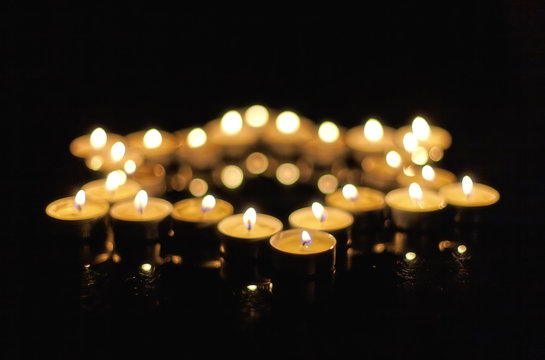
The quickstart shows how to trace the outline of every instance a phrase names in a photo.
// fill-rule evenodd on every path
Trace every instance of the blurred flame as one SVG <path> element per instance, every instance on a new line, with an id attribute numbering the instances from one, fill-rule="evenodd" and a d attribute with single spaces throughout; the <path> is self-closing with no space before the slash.
<path id="1" fill-rule="evenodd" d="M 223 168 L 220 175 L 222 183 L 224 184 L 224 186 L 230 189 L 235 189 L 239 187 L 242 183 L 244 176 L 243 172 L 241 168 L 235 165 L 228 165 Z"/>
<path id="2" fill-rule="evenodd" d="M 369 141 L 376 142 L 380 140 L 383 136 L 383 128 L 381 124 L 378 120 L 372 118 L 368 120 L 367 121 L 364 126 L 364 134 L 365 138 L 369 140 Z"/>
<path id="3" fill-rule="evenodd" d="M 321 222 L 325 221 L 326 217 L 327 217 L 327 213 L 323 205 L 317 202 L 314 202 L 312 205 L 312 211 L 316 219 Z"/>
<path id="4" fill-rule="evenodd" d="M 132 159 L 131 161 L 130 159 L 126 161 L 123 167 L 125 172 L 128 174 L 133 174 L 136 170 L 136 164 Z"/>
<path id="5" fill-rule="evenodd" d="M 300 125 L 300 119 L 298 115 L 291 111 L 284 111 L 277 116 L 276 122 L 276 126 L 278 130 L 282 133 L 289 134 L 293 133 L 299 129 Z"/>
<path id="6" fill-rule="evenodd" d="M 294 184 L 298 180 L 300 176 L 300 172 L 299 168 L 295 165 L 291 163 L 284 163 L 279 165 L 276 171 L 276 177 L 279 182 L 284 185 L 290 185 Z"/>
<path id="7" fill-rule="evenodd" d="M 340 134 L 338 126 L 334 123 L 330 121 L 323 121 L 319 127 L 318 132 L 319 138 L 323 141 L 327 143 L 333 143 L 339 138 Z"/>
<path id="8" fill-rule="evenodd" d="M 90 136 L 90 142 L 92 147 L 97 150 L 103 148 L 105 145 L 107 141 L 107 135 L 105 131 L 100 127 L 99 127 L 92 131 L 92 132 Z"/>
<path id="9" fill-rule="evenodd" d="M 149 149 L 151 149 L 156 148 L 160 146 L 162 142 L 162 136 L 160 132 L 156 129 L 154 128 L 147 131 L 144 136 L 143 139 L 144 146 Z"/>
<path id="10" fill-rule="evenodd" d="M 421 172 L 422 176 L 425 180 L 430 181 L 430 182 L 434 180 L 436 175 L 435 172 L 435 171 L 430 165 L 426 165 L 422 168 Z"/>
<path id="11" fill-rule="evenodd" d="M 136 209 L 139 213 L 142 213 L 145 209 L 147 205 L 148 201 L 148 195 L 146 191 L 144 190 L 140 190 L 136 195 L 134 199 L 134 205 Z"/>
<path id="12" fill-rule="evenodd" d="M 386 161 L 389 166 L 393 168 L 398 168 L 401 164 L 402 159 L 401 158 L 400 154 L 398 152 L 391 150 L 393 151 L 389 151 L 386 156 Z"/>
<path id="13" fill-rule="evenodd" d="M 190 192 L 193 196 L 198 197 L 203 196 L 208 190 L 208 183 L 204 180 L 200 178 L 193 178 L 190 182 L 188 187 Z"/>
<path id="14" fill-rule="evenodd" d="M 263 127 L 268 122 L 269 116 L 268 110 L 264 106 L 260 105 L 253 105 L 248 108 L 245 112 L 244 116 L 245 120 L 250 126 L 255 127 Z"/>
<path id="15" fill-rule="evenodd" d="M 421 187 L 416 183 L 411 183 L 409 187 L 409 193 L 410 197 L 415 204 L 421 207 L 423 198 L 423 193 Z"/>
<path id="16" fill-rule="evenodd" d="M 215 207 L 216 201 L 215 197 L 214 196 L 209 194 L 210 195 L 206 195 L 202 200 L 201 205 L 201 211 L 203 212 L 207 212 L 211 210 Z"/>
<path id="17" fill-rule="evenodd" d="M 115 192 L 121 184 L 121 177 L 119 172 L 117 171 L 113 171 L 108 174 L 108 175 L 106 179 L 105 186 L 106 190 L 111 193 Z"/>
<path id="18" fill-rule="evenodd" d="M 412 152 L 411 157 L 411 161 L 416 164 L 419 165 L 424 165 L 428 160 L 428 154 L 427 150 L 423 147 L 417 146 Z"/>
<path id="19" fill-rule="evenodd" d="M 418 140 L 425 140 L 429 137 L 430 133 L 430 127 L 427 122 L 423 117 L 417 116 L 413 121 L 411 126 L 413 134 L 415 135 Z"/>
<path id="20" fill-rule="evenodd" d="M 116 142 L 112 146 L 110 153 L 111 159 L 115 162 L 119 161 L 124 157 L 126 148 L 124 144 L 120 141 Z"/>
<path id="21" fill-rule="evenodd" d="M 473 193 L 473 183 L 472 179 L 468 176 L 467 175 L 463 177 L 462 182 L 462 188 L 463 192 L 467 198 L 471 197 Z"/>
<path id="22" fill-rule="evenodd" d="M 405 255 L 405 259 L 409 261 L 412 261 L 416 259 L 416 253 L 412 252 L 407 252 Z"/>
<path id="23" fill-rule="evenodd" d="M 243 221 L 244 225 L 248 231 L 249 231 L 255 227 L 257 215 L 256 212 L 254 208 L 251 207 L 247 209 L 243 215 Z"/>
<path id="24" fill-rule="evenodd" d="M 406 176 L 410 177 L 414 177 L 416 175 L 414 167 L 412 164 L 409 164 L 409 165 L 403 168 L 403 172 Z"/>
<path id="25" fill-rule="evenodd" d="M 405 150 L 410 153 L 414 151 L 417 148 L 418 144 L 418 140 L 415 135 L 411 132 L 409 132 L 404 135 L 403 140 L 403 145 Z"/>
<path id="26" fill-rule="evenodd" d="M 356 187 L 354 185 L 350 184 L 346 184 L 342 189 L 342 194 L 345 199 L 352 201 L 356 201 L 358 198 L 358 191 Z"/>
<path id="27" fill-rule="evenodd" d="M 81 211 L 86 201 L 86 195 L 84 190 L 79 190 L 76 194 L 74 198 L 74 207 L 79 211 Z"/>
<path id="28" fill-rule="evenodd" d="M 303 230 L 301 234 L 301 243 L 303 247 L 308 248 L 312 243 L 312 239 L 310 235 L 307 231 Z"/>
<path id="29" fill-rule="evenodd" d="M 201 128 L 194 128 L 188 133 L 187 138 L 187 143 L 190 148 L 196 148 L 201 146 L 205 144 L 207 140 L 207 135 L 205 131 Z"/>
<path id="30" fill-rule="evenodd" d="M 260 152 L 254 152 L 247 156 L 245 163 L 246 167 L 250 173 L 256 175 L 261 174 L 267 170 L 269 163 L 267 156 Z"/>
<path id="31" fill-rule="evenodd" d="M 243 122 L 242 118 L 239 112 L 234 110 L 231 110 L 224 114 L 221 120 L 221 128 L 224 133 L 230 135 L 234 135 L 240 132 L 242 128 Z"/>
<path id="32" fill-rule="evenodd" d="M 142 264 L 140 268 L 145 272 L 150 272 L 152 269 L 152 265 L 148 263 L 143 263 L 145 264 Z"/>
<path id="33" fill-rule="evenodd" d="M 337 189 L 338 185 L 338 178 L 331 174 L 326 174 L 321 176 L 318 180 L 317 185 L 320 191 L 324 194 L 329 194 L 333 192 Z"/>

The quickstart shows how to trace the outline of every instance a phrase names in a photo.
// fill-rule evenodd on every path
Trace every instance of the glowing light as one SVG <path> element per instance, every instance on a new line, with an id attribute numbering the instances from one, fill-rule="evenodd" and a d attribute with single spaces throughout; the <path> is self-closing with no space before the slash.
<path id="1" fill-rule="evenodd" d="M 372 118 L 368 120 L 367 121 L 364 126 L 364 134 L 365 138 L 372 142 L 376 142 L 383 138 L 383 128 L 381 124 L 378 120 Z"/>
<path id="2" fill-rule="evenodd" d="M 410 197 L 414 203 L 415 205 L 420 206 L 422 205 L 423 197 L 423 193 L 421 187 L 416 183 L 411 183 L 409 187 L 409 193 Z"/>
<path id="3" fill-rule="evenodd" d="M 208 185 L 206 181 L 200 178 L 195 178 L 190 181 L 190 182 L 188 187 L 191 194 L 196 197 L 200 197 L 204 195 L 208 190 Z"/>
<path id="4" fill-rule="evenodd" d="M 434 180 L 436 175 L 435 176 L 435 171 L 430 165 L 426 165 L 422 168 L 421 172 L 422 176 L 426 181 L 430 181 L 430 182 Z"/>
<path id="5" fill-rule="evenodd" d="M 86 201 L 86 195 L 84 191 L 85 190 L 79 190 L 76 194 L 74 198 L 74 207 L 79 211 L 81 211 Z"/>
<path id="6" fill-rule="evenodd" d="M 405 150 L 410 153 L 414 151 L 417 148 L 418 144 L 418 140 L 415 135 L 411 132 L 409 132 L 404 135 L 403 140 L 403 145 Z"/>
<path id="7" fill-rule="evenodd" d="M 96 155 L 94 156 L 93 156 L 86 161 L 87 166 L 92 170 L 98 170 L 102 167 L 103 163 L 103 159 L 101 156 L 97 155 Z"/>
<path id="8" fill-rule="evenodd" d="M 411 156 L 411 161 L 416 164 L 419 165 L 424 165 L 428 160 L 428 153 L 426 149 L 422 147 L 418 146 L 412 151 Z"/>
<path id="9" fill-rule="evenodd" d="M 101 128 L 99 127 L 95 129 L 91 132 L 90 138 L 90 142 L 92 147 L 96 150 L 100 149 L 104 147 L 107 141 L 107 136 L 106 132 Z"/>
<path id="10" fill-rule="evenodd" d="M 276 123 L 277 130 L 285 134 L 289 134 L 293 133 L 299 129 L 300 125 L 300 119 L 298 115 L 293 112 L 289 111 L 284 111 L 277 116 Z"/>
<path id="11" fill-rule="evenodd" d="M 161 145 L 162 141 L 162 136 L 160 132 L 156 129 L 149 129 L 145 134 L 143 138 L 143 142 L 145 147 L 149 149 L 153 149 L 158 147 Z"/>
<path id="12" fill-rule="evenodd" d="M 345 199 L 352 201 L 356 201 L 358 198 L 358 191 L 356 187 L 354 185 L 350 184 L 346 184 L 342 189 L 342 194 Z"/>
<path id="13" fill-rule="evenodd" d="M 440 147 L 436 146 L 432 146 L 429 150 L 429 154 L 428 155 L 431 160 L 436 161 L 436 162 L 441 160 L 443 158 L 444 154 L 444 152 Z"/>
<path id="14" fill-rule="evenodd" d="M 451 247 L 452 246 L 452 242 L 449 240 L 442 240 L 444 241 L 440 241 L 438 245 L 440 251 L 443 251 Z"/>
<path id="15" fill-rule="evenodd" d="M 417 256 L 416 253 L 412 252 L 407 252 L 405 255 L 405 259 L 409 261 L 411 261 L 415 260 Z"/>
<path id="16" fill-rule="evenodd" d="M 132 159 L 131 161 L 130 159 L 125 162 L 123 167 L 126 174 L 133 174 L 136 170 L 136 164 Z"/>
<path id="17" fill-rule="evenodd" d="M 337 189 L 338 185 L 338 178 L 331 174 L 326 174 L 321 176 L 318 180 L 317 185 L 319 190 L 324 194 L 329 194 L 333 192 Z"/>
<path id="18" fill-rule="evenodd" d="M 241 131 L 243 125 L 243 121 L 241 116 L 239 112 L 234 110 L 231 110 L 224 114 L 222 118 L 220 123 L 222 131 L 226 134 L 231 135 L 235 135 Z"/>
<path id="19" fill-rule="evenodd" d="M 209 194 L 210 195 L 206 195 L 202 200 L 201 205 L 201 210 L 202 212 L 206 212 L 210 211 L 215 207 L 216 201 L 215 197 L 214 196 Z"/>
<path id="20" fill-rule="evenodd" d="M 117 162 L 124 158 L 126 148 L 124 144 L 120 141 L 116 142 L 112 146 L 110 153 L 111 159 L 115 162 Z"/>
<path id="21" fill-rule="evenodd" d="M 378 253 L 380 253 L 384 252 L 386 248 L 384 243 L 376 243 L 373 247 L 373 252 Z"/>
<path id="22" fill-rule="evenodd" d="M 255 227 L 257 216 L 256 212 L 254 208 L 251 207 L 247 209 L 243 215 L 243 221 L 244 225 L 248 231 L 252 230 Z"/>
<path id="23" fill-rule="evenodd" d="M 145 272 L 150 272 L 152 269 L 152 265 L 148 263 L 143 263 L 145 264 L 142 264 L 140 268 Z"/>
<path id="24" fill-rule="evenodd" d="M 269 118 L 269 114 L 267 109 L 263 106 L 259 105 L 253 105 L 248 108 L 245 112 L 244 116 L 245 120 L 250 126 L 259 128 L 267 124 Z"/>
<path id="25" fill-rule="evenodd" d="M 134 199 L 134 205 L 136 209 L 139 213 L 143 213 L 147 205 L 148 201 L 148 195 L 146 191 L 144 190 L 140 190 L 136 195 Z"/>
<path id="26" fill-rule="evenodd" d="M 222 183 L 224 184 L 224 186 L 230 189 L 235 189 L 239 187 L 242 183 L 244 177 L 243 172 L 241 168 L 235 165 L 228 165 L 223 168 L 220 175 Z"/>
<path id="27" fill-rule="evenodd" d="M 201 128 L 193 128 L 188 134 L 186 139 L 187 143 L 190 148 L 196 148 L 201 146 L 205 144 L 207 140 L 207 135 L 205 131 Z"/>
<path id="28" fill-rule="evenodd" d="M 276 171 L 276 177 L 279 182 L 284 185 L 290 185 L 294 184 L 298 180 L 300 176 L 300 172 L 298 167 L 291 163 L 284 163 L 279 165 Z"/>
<path id="29" fill-rule="evenodd" d="M 246 288 L 248 289 L 248 290 L 253 292 L 253 291 L 257 290 L 257 285 L 253 284 L 249 284 L 249 286 L 248 284 Z"/>
<path id="30" fill-rule="evenodd" d="M 312 239 L 310 235 L 307 231 L 303 230 L 301 234 L 301 244 L 303 247 L 308 248 L 312 243 Z"/>
<path id="31" fill-rule="evenodd" d="M 259 152 L 254 152 L 247 156 L 245 163 L 246 167 L 250 173 L 256 175 L 264 173 L 268 169 L 269 163 L 267 156 Z"/>
<path id="32" fill-rule="evenodd" d="M 393 168 L 398 168 L 401 164 L 402 160 L 400 155 L 398 152 L 391 150 L 393 151 L 389 151 L 386 156 L 386 161 L 389 166 Z"/>
<path id="33" fill-rule="evenodd" d="M 411 126 L 413 134 L 415 135 L 418 140 L 425 140 L 429 137 L 430 133 L 430 127 L 425 119 L 419 116 L 413 120 L 413 121 Z"/>
<path id="34" fill-rule="evenodd" d="M 119 172 L 117 171 L 113 171 L 108 174 L 108 175 L 106 179 L 105 186 L 107 191 L 111 193 L 115 192 L 121 184 L 121 177 Z"/>
<path id="35" fill-rule="evenodd" d="M 403 172 L 406 176 L 410 177 L 414 177 L 416 174 L 415 170 L 413 165 L 409 164 L 409 165 L 403 168 Z"/>
<path id="36" fill-rule="evenodd" d="M 462 182 L 462 188 L 463 192 L 467 198 L 471 197 L 473 193 L 473 183 L 472 179 L 468 176 L 467 175 L 463 177 Z"/>
<path id="37" fill-rule="evenodd" d="M 467 251 L 467 247 L 464 245 L 462 244 L 457 247 L 457 251 L 459 254 L 463 254 Z"/>
<path id="38" fill-rule="evenodd" d="M 318 132 L 319 138 L 323 141 L 327 143 L 332 143 L 339 139 L 340 134 L 339 129 L 336 124 L 330 121 L 324 121 L 319 127 Z"/>
<path id="39" fill-rule="evenodd" d="M 316 219 L 321 222 L 325 221 L 327 214 L 326 210 L 323 205 L 317 202 L 314 202 L 311 207 L 313 213 Z"/>

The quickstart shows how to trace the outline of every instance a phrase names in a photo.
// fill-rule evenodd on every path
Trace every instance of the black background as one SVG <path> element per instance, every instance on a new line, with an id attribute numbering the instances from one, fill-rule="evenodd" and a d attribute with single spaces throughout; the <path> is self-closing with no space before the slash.
<path id="1" fill-rule="evenodd" d="M 5 196 L 10 205 L 5 246 L 6 320 L 11 333 L 7 344 L 15 354 L 34 343 L 36 336 L 25 336 L 27 327 L 36 326 L 49 304 L 31 301 L 35 289 L 41 289 L 33 275 L 40 259 L 40 243 L 47 240 L 43 232 L 43 210 L 48 202 L 71 193 L 88 179 L 81 178 L 68 151 L 70 140 L 100 125 L 121 135 L 153 125 L 171 131 L 202 124 L 232 107 L 259 103 L 281 109 L 292 109 L 318 122 L 328 117 L 347 127 L 358 125 L 365 117 L 376 116 L 392 128 L 407 124 L 417 113 L 452 132 L 453 144 L 445 160 L 456 175 L 470 171 L 478 181 L 497 187 L 502 196 L 497 224 L 506 227 L 507 258 L 500 260 L 505 289 L 500 294 L 497 316 L 518 319 L 512 354 L 521 358 L 537 356 L 543 348 L 539 322 L 545 319 L 542 305 L 543 285 L 539 274 L 542 250 L 539 226 L 543 218 L 542 149 L 543 124 L 542 113 L 544 32 L 543 6 L 536 1 L 500 1 L 491 5 L 457 2 L 426 4 L 413 2 L 360 4 L 357 8 L 326 3 L 297 7 L 293 4 L 263 3 L 243 7 L 184 4 L 173 8 L 141 1 L 117 4 L 76 3 L 64 6 L 26 6 L 7 4 L 2 16 L 4 70 L 1 79 L 5 87 L 3 124 L 8 134 L 4 144 L 7 182 Z"/>

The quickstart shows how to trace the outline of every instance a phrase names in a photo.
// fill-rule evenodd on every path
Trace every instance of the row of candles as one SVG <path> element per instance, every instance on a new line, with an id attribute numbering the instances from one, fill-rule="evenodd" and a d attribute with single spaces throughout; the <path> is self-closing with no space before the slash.
<path id="1" fill-rule="evenodd" d="M 71 141 L 70 150 L 73 155 L 83 158 L 90 169 L 109 173 L 105 178 L 86 183 L 76 195 L 54 201 L 46 207 L 46 213 L 53 218 L 76 226 L 78 236 L 85 238 L 93 225 L 106 219 L 112 223 L 115 237 L 122 228 L 132 227 L 131 233 L 150 238 L 157 237 L 159 225 L 168 219 L 172 229 L 188 236 L 219 237 L 223 254 L 256 253 L 256 249 L 265 246 L 271 250 L 273 266 L 281 271 L 311 275 L 323 270 L 328 272 L 335 267 L 336 250 L 348 246 L 353 226 L 387 210 L 395 226 L 406 231 L 438 220 L 449 205 L 460 213 L 478 211 L 499 201 L 499 193 L 490 186 L 473 182 L 469 176 L 464 176 L 461 182 L 456 182 L 456 177 L 446 170 L 432 167 L 427 162 L 441 160 L 444 152 L 451 144 L 450 134 L 444 129 L 430 125 L 421 117 L 416 117 L 409 126 L 395 129 L 384 126 L 376 119 L 369 119 L 363 124 L 346 131 L 330 121 L 325 121 L 317 128 L 312 121 L 289 111 L 279 112 L 257 105 L 243 109 L 229 111 L 220 119 L 213 119 L 203 128 L 184 129 L 175 133 L 152 129 L 123 136 L 107 133 L 101 128 Z M 320 201 L 292 212 L 288 219 L 290 229 L 285 230 L 282 221 L 270 215 L 257 213 L 253 207 L 235 215 L 233 205 L 206 193 L 206 187 L 195 196 L 172 203 L 159 197 L 149 196 L 145 188 L 146 182 L 136 175 L 139 168 L 157 164 L 168 166 L 174 158 L 196 169 L 213 169 L 224 159 L 230 160 L 246 158 L 246 164 L 257 163 L 255 174 L 265 172 L 267 156 L 257 150 L 262 143 L 277 158 L 289 160 L 277 168 L 277 178 L 284 184 L 292 184 L 298 177 L 289 176 L 284 182 L 278 172 L 283 167 L 288 175 L 299 171 L 289 162 L 297 156 L 309 157 L 316 166 L 331 169 L 335 161 L 348 155 L 359 162 L 365 175 L 375 174 L 375 179 L 393 179 L 402 186 L 385 192 L 375 188 L 349 183 L 339 188 L 334 175 L 321 176 L 317 185 L 325 196 L 325 207 Z M 222 181 L 227 188 L 235 188 L 240 181 L 227 174 Z M 333 185 L 325 186 L 328 178 Z"/>

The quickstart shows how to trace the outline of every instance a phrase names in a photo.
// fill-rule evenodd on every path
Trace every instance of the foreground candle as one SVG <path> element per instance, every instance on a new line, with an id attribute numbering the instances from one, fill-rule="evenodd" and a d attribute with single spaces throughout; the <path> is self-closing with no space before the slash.
<path id="1" fill-rule="evenodd" d="M 403 147 L 405 136 L 409 133 L 413 134 L 416 141 L 416 146 L 421 146 L 428 150 L 435 148 L 442 150 L 448 149 L 452 142 L 452 137 L 448 131 L 438 126 L 430 126 L 426 120 L 420 116 L 416 116 L 413 120 L 410 126 L 403 126 L 396 131 L 394 136 L 395 142 L 399 147 Z"/>
<path id="2" fill-rule="evenodd" d="M 335 262 L 336 240 L 334 236 L 326 232 L 316 230 L 290 229 L 278 233 L 271 237 L 269 242 L 272 249 L 272 265 L 274 269 L 280 273 L 285 273 L 297 275 L 314 275 L 320 273 L 328 273 L 333 271 L 335 267 Z"/>

